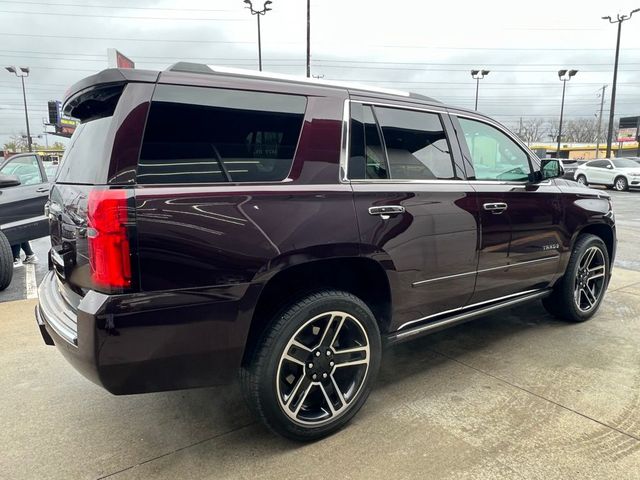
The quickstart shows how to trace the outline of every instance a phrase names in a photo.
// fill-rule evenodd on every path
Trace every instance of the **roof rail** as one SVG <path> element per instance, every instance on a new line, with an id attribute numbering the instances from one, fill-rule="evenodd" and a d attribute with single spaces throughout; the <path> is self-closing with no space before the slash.
<path id="1" fill-rule="evenodd" d="M 210 65 L 187 62 L 179 62 L 167 68 L 167 71 L 206 74 L 223 74 L 243 76 L 273 80 L 279 80 L 324 86 L 330 86 L 374 92 L 400 96 L 426 99 L 433 100 L 421 95 L 416 95 L 405 91 L 380 87 L 376 87 L 349 82 L 337 81 L 329 81 L 318 79 L 299 76 L 259 71 L 222 66 Z"/>

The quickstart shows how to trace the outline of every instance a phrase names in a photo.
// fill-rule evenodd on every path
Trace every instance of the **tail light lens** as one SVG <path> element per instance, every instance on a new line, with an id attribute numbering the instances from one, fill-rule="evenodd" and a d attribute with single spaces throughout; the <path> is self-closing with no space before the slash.
<path id="1" fill-rule="evenodd" d="M 131 271 L 130 248 L 126 226 L 128 218 L 127 205 L 127 190 L 93 190 L 89 193 L 87 218 L 88 226 L 88 243 L 92 280 L 97 287 L 120 290 L 131 286 Z"/>

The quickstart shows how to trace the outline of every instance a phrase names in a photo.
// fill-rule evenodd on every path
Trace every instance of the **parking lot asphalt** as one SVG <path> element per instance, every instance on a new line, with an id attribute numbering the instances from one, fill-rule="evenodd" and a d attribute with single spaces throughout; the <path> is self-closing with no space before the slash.
<path id="1" fill-rule="evenodd" d="M 640 276 L 637 247 L 640 230 L 640 211 L 634 205 L 640 194 L 614 192 L 620 247 L 613 278 L 599 314 L 584 324 L 568 324 L 551 318 L 539 304 L 530 304 L 386 350 L 379 380 L 364 408 L 345 429 L 331 437 L 312 444 L 298 444 L 274 436 L 257 423 L 245 407 L 237 385 L 203 389 L 121 397 L 112 396 L 76 373 L 53 347 L 44 346 L 33 319 L 34 299 L 2 303 L 0 312 L 0 478 L 112 479 L 289 478 L 359 478 L 517 479 L 640 478 Z"/>

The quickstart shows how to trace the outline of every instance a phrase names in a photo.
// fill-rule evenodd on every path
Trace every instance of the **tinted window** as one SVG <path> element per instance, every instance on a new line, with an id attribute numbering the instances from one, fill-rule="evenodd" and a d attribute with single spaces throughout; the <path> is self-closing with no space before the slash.
<path id="1" fill-rule="evenodd" d="M 148 118 L 137 174 L 137 183 L 186 183 L 279 181 L 287 176 L 291 167 L 302 124 L 307 98 L 299 96 L 208 88 L 159 85 L 156 90 Z"/>
<path id="2" fill-rule="evenodd" d="M 29 155 L 10 160 L 0 171 L 1 174 L 14 176 L 18 177 L 22 185 L 30 185 L 42 183 L 43 181 L 37 157 L 34 155 Z"/>
<path id="3" fill-rule="evenodd" d="M 392 108 L 375 107 L 375 112 L 382 131 L 387 153 L 390 171 L 390 178 L 395 179 L 455 179 L 451 154 L 442 123 L 438 114 Z"/>
<path id="4" fill-rule="evenodd" d="M 90 184 L 103 183 L 106 179 L 108 167 L 108 160 L 104 156 L 111 153 L 111 147 L 107 143 L 107 137 L 112 117 L 104 117 L 80 124 L 74 133 L 69 146 L 66 150 L 60 164 L 56 182 Z"/>
<path id="5" fill-rule="evenodd" d="M 602 168 L 606 168 L 609 163 L 607 160 L 598 160 L 596 161 L 595 161 L 587 163 L 587 166 L 590 167 Z"/>
<path id="6" fill-rule="evenodd" d="M 513 140 L 496 128 L 487 124 L 478 121 L 461 118 L 459 119 L 474 168 L 476 180 L 515 181 L 527 181 L 531 172 L 528 156 Z"/>

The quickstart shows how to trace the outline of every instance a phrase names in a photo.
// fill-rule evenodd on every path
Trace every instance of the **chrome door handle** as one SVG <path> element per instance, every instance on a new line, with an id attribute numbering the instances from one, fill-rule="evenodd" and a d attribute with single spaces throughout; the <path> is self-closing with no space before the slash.
<path id="1" fill-rule="evenodd" d="M 397 205 L 389 205 L 385 206 L 379 206 L 369 207 L 368 212 L 371 215 L 380 215 L 382 219 L 388 219 L 391 215 L 395 215 L 400 214 L 405 212 L 405 207 Z"/>
<path id="2" fill-rule="evenodd" d="M 507 210 L 508 206 L 506 203 L 500 202 L 496 202 L 498 203 L 487 203 L 483 204 L 483 206 L 484 210 L 489 211 L 490 211 L 494 214 L 500 214 Z"/>

